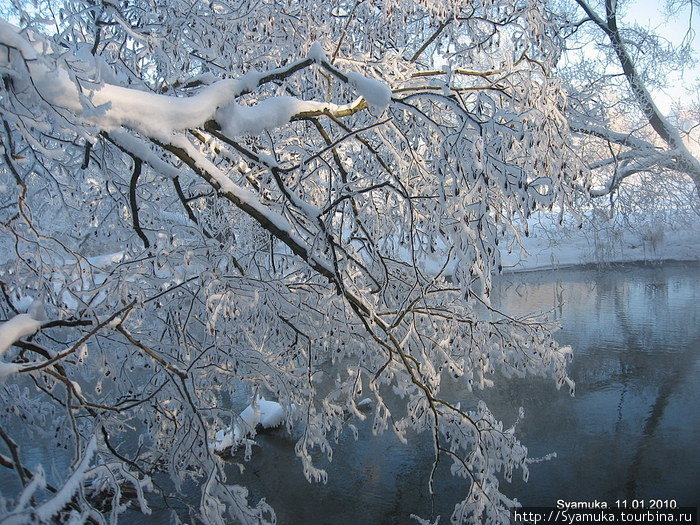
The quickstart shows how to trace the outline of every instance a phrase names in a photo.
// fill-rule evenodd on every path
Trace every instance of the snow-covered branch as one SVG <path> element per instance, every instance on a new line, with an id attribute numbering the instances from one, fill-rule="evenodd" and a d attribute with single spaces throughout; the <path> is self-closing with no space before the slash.
<path id="1" fill-rule="evenodd" d="M 572 131 L 595 137 L 630 148 L 630 155 L 648 157 L 650 150 L 665 148 L 667 153 L 673 152 L 674 162 L 672 170 L 687 176 L 692 180 L 698 194 L 700 196 L 700 160 L 692 153 L 669 117 L 663 114 L 657 105 L 644 77 L 629 48 L 633 44 L 626 39 L 618 22 L 617 2 L 605 1 L 605 14 L 600 16 L 586 0 L 575 0 L 587 16 L 589 21 L 599 28 L 609 41 L 611 54 L 615 57 L 628 86 L 634 104 L 641 113 L 647 125 L 653 132 L 653 137 L 640 138 L 636 135 L 640 127 L 629 133 L 617 132 L 593 120 L 586 120 L 586 116 L 576 118 L 572 123 Z M 594 191 L 593 196 L 605 195 L 616 189 L 621 181 L 631 174 L 632 170 L 627 170 L 613 175 L 603 189 Z M 658 157 L 662 164 L 646 164 L 646 168 L 634 172 L 646 171 L 657 166 L 662 171 L 669 167 L 665 155 Z M 600 71 L 601 77 L 609 73 Z M 580 96 L 573 92 L 574 97 Z"/>
<path id="2" fill-rule="evenodd" d="M 5 123 L 3 183 L 10 204 L 2 209 L 0 240 L 8 255 L 0 263 L 6 308 L 21 312 L 25 295 L 42 295 L 53 320 L 80 319 L 83 324 L 6 331 L 3 361 L 21 367 L 7 379 L 3 403 L 17 408 L 0 416 L 7 429 L 22 414 L 37 413 L 26 425 L 86 457 L 84 435 L 100 434 L 100 455 L 92 457 L 116 519 L 122 510 L 122 483 L 134 486 L 143 511 L 148 508 L 140 488 L 166 472 L 172 491 L 182 492 L 185 480 L 195 480 L 201 496 L 187 511 L 204 522 L 263 522 L 275 519 L 268 504 L 249 502 L 245 488 L 229 484 L 215 436 L 229 428 L 246 461 L 253 455 L 253 432 L 241 432 L 242 407 L 249 404 L 254 415 L 262 395 L 274 397 L 309 482 L 328 479 L 317 453 L 332 457 L 333 438 L 364 416 L 357 407 L 371 394 L 373 432 L 391 431 L 403 442 L 423 431 L 432 440 L 436 459 L 447 458 L 465 481 L 465 499 L 455 510 L 455 520 L 506 520 L 509 500 L 498 489 L 500 479 L 527 468 L 525 450 L 513 433 L 507 439 L 478 392 L 514 376 L 550 374 L 555 386 L 573 386 L 565 369 L 571 353 L 554 342 L 546 325 L 532 318 L 511 318 L 489 305 L 493 274 L 501 269 L 499 242 L 521 233 L 533 211 L 571 206 L 583 167 L 566 128 L 564 91 L 550 75 L 559 53 L 546 10 L 535 3 L 411 2 L 383 10 L 366 1 L 335 7 L 326 2 L 244 1 L 234 5 L 179 2 L 142 2 L 86 8 L 79 0 L 67 2 L 57 30 L 44 35 L 0 21 L 0 110 Z M 443 398 L 441 383 L 448 376 L 465 385 L 464 407 Z M 392 411 L 387 399 L 399 393 L 406 403 Z M 444 49 L 443 64 L 433 61 L 432 47 Z M 88 500 L 75 498 L 81 512 L 92 513 Z M 322 370 L 333 370 L 327 383 L 319 380 Z M 84 465 L 77 462 L 70 488 Z M 166 499 L 170 490 L 152 485 Z M 43 429 L 42 420 L 62 422 Z"/>

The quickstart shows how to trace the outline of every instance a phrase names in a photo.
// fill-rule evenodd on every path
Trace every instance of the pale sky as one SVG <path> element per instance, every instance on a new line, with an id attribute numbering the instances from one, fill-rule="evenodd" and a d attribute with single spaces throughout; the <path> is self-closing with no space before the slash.
<path id="1" fill-rule="evenodd" d="M 688 8 L 672 19 L 668 19 L 664 13 L 664 2 L 660 0 L 635 0 L 624 15 L 625 20 L 634 20 L 641 26 L 651 28 L 660 35 L 677 45 L 681 43 L 690 28 L 695 34 L 692 44 L 697 60 L 700 60 L 700 12 L 696 7 L 691 23 Z M 684 88 L 700 85 L 700 65 L 696 65 L 686 70 L 682 76 L 680 72 L 668 79 L 668 87 L 660 91 L 653 92 L 656 98 L 656 103 L 664 113 L 668 113 L 674 102 L 679 102 L 686 107 L 690 107 L 693 102 L 699 103 L 697 89 L 695 94 L 688 94 Z"/>

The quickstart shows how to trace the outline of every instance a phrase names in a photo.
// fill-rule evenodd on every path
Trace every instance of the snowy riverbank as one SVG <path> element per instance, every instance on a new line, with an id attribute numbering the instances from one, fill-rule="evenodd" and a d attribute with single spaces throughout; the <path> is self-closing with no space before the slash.
<path id="1" fill-rule="evenodd" d="M 523 250 L 514 250 L 510 254 L 504 247 L 501 251 L 501 260 L 504 271 L 531 271 L 591 264 L 606 264 L 632 262 L 658 262 L 666 260 L 689 261 L 700 261 L 700 223 L 696 222 L 679 226 L 660 226 L 619 229 L 610 228 L 597 230 L 571 228 L 559 229 L 533 221 L 530 236 L 521 238 Z"/>

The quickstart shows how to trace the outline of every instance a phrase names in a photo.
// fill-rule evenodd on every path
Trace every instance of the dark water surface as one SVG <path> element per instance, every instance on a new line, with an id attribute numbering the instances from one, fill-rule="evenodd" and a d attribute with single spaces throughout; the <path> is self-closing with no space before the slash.
<path id="1" fill-rule="evenodd" d="M 575 398 L 555 389 L 552 381 L 538 378 L 504 381 L 484 394 L 490 409 L 509 426 L 522 405 L 526 416 L 519 426 L 519 436 L 534 458 L 556 451 L 557 458 L 531 465 L 528 484 L 519 479 L 501 485 L 505 493 L 526 505 L 552 505 L 559 499 L 571 501 L 633 499 L 676 499 L 680 507 L 700 505 L 700 267 L 696 264 L 666 264 L 662 266 L 618 266 L 601 271 L 593 269 L 573 269 L 504 276 L 495 301 L 511 314 L 551 310 L 550 316 L 563 324 L 556 339 L 576 349 L 570 375 L 577 382 Z M 283 434 L 258 436 L 261 446 L 256 449 L 243 477 L 253 496 L 265 496 L 276 510 L 280 524 L 375 524 L 410 523 L 411 512 L 426 517 L 442 515 L 441 523 L 448 523 L 454 506 L 466 493 L 465 481 L 452 478 L 447 468 L 439 470 L 434 501 L 427 496 L 426 478 L 432 465 L 432 447 L 427 439 L 416 439 L 404 446 L 391 435 L 373 437 L 368 424 L 359 424 L 359 442 L 348 435 L 341 438 L 330 465 L 328 485 L 309 485 L 302 476 L 299 462 L 293 458 L 293 440 Z M 460 398 L 459 385 L 454 384 L 454 399 Z"/>
<path id="2" fill-rule="evenodd" d="M 564 328 L 556 334 L 559 341 L 574 346 L 575 352 L 570 374 L 577 383 L 575 399 L 549 394 L 536 382 L 521 381 L 496 396 L 503 404 L 521 402 L 529 415 L 521 426 L 521 438 L 535 457 L 555 449 L 558 459 L 533 465 L 529 483 L 514 487 L 519 500 L 526 505 L 551 505 L 558 499 L 570 500 L 675 499 L 679 505 L 699 506 L 700 495 L 700 266 L 667 264 L 659 267 L 629 266 L 605 270 L 570 270 L 513 277 L 503 288 L 510 309 L 524 312 L 531 305 L 558 305 L 553 312 Z"/>
<path id="3" fill-rule="evenodd" d="M 558 500 L 614 502 L 619 499 L 675 499 L 679 506 L 700 506 L 700 265 L 679 263 L 660 266 L 617 266 L 600 271 L 592 269 L 572 269 L 503 276 L 493 301 L 512 315 L 544 310 L 564 327 L 556 335 L 560 342 L 574 347 L 574 360 L 569 372 L 577 384 L 574 398 L 566 390 L 557 391 L 551 379 L 534 378 L 502 380 L 482 394 L 493 413 L 509 427 L 523 406 L 526 418 L 518 425 L 518 435 L 534 458 L 556 452 L 557 458 L 531 465 L 528 484 L 517 475 L 512 483 L 502 482 L 502 491 L 529 506 L 551 506 Z M 427 436 L 413 436 L 408 445 L 401 444 L 391 433 L 376 437 L 371 434 L 371 413 L 365 422 L 357 422 L 359 441 L 346 431 L 335 446 L 332 464 L 321 458 L 318 465 L 328 469 L 329 481 L 325 486 L 308 484 L 294 453 L 295 438 L 281 431 L 256 436 L 258 444 L 242 475 L 232 463 L 228 470 L 229 482 L 248 486 L 253 503 L 263 496 L 275 509 L 280 524 L 392 524 L 415 523 L 408 517 L 413 513 L 426 518 L 441 514 L 440 523 L 448 523 L 454 505 L 466 495 L 467 481 L 451 477 L 448 462 L 443 460 L 436 476 L 434 500 L 427 495 L 427 480 L 433 462 L 432 445 Z M 152 516 L 129 512 L 123 518 L 123 523 L 170 523 L 171 513 L 151 494 Z M 474 398 L 457 382 L 452 382 L 444 394 L 469 406 Z M 52 453 L 36 443 L 36 454 L 43 457 Z M 192 486 L 193 504 L 200 491 Z"/>

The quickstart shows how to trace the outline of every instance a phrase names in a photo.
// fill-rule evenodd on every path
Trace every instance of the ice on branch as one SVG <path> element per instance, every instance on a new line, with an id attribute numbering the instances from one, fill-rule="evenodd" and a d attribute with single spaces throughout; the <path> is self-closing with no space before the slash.
<path id="1" fill-rule="evenodd" d="M 45 523 L 50 522 L 52 518 L 58 514 L 70 503 L 84 479 L 90 463 L 97 449 L 96 436 L 93 435 L 85 448 L 82 459 L 75 470 L 71 474 L 60 489 L 53 494 L 51 498 L 32 510 L 25 509 L 27 504 L 35 495 L 36 490 L 46 486 L 45 472 L 40 465 L 34 474 L 32 482 L 24 490 L 18 501 L 17 507 L 4 518 L 3 523 L 11 523 L 15 525 L 34 523 Z"/>

